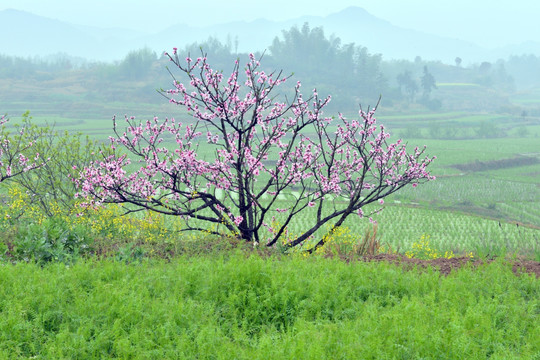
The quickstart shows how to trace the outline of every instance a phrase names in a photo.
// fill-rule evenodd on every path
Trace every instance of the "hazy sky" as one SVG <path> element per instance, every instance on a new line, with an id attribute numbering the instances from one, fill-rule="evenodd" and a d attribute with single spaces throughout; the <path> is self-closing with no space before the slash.
<path id="1" fill-rule="evenodd" d="M 291 19 L 304 15 L 313 15 L 322 16 L 339 11 L 349 6 L 359 6 L 376 16 L 389 21 L 395 25 L 471 41 L 486 47 L 492 47 L 531 40 L 540 42 L 540 1 L 536 0 L 365 0 L 361 1 L 341 0 L 324 1 L 304 0 L 274 0 L 270 1 L 242 0 L 229 1 L 219 0 L 199 0 L 195 1 L 175 0 L 154 0 L 150 1 L 124 0 L 93 0 L 89 1 L 69 0 L 0 0 L 0 11 L 9 8 L 28 11 L 38 15 L 49 17 L 78 24 L 111 27 L 138 28 L 145 31 L 161 30 L 175 23 L 185 23 L 191 25 L 204 25 L 240 20 L 253 20 L 260 18 L 279 20 Z"/>

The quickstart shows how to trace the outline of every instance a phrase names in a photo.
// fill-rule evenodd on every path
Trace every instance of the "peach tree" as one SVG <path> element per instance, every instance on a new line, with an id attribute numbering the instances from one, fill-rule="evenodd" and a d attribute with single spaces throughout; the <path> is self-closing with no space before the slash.
<path id="1" fill-rule="evenodd" d="M 277 243 L 296 216 L 310 208 L 313 215 L 302 233 L 287 243 L 288 248 L 301 245 L 314 236 L 319 229 L 336 229 L 350 216 L 364 216 L 363 208 L 368 204 L 379 201 L 409 184 L 414 185 L 434 178 L 426 169 L 433 159 L 424 155 L 425 148 L 416 148 L 409 154 L 403 141 L 390 142 L 388 133 L 382 125 L 376 126 L 375 109 L 360 110 L 357 119 L 349 120 L 340 114 L 335 118 L 325 116 L 323 112 L 331 97 L 320 97 L 314 89 L 307 98 L 302 95 L 300 81 L 280 92 L 282 85 L 292 80 L 280 72 L 265 72 L 255 56 L 251 54 L 243 71 L 237 59 L 229 76 L 213 69 L 205 57 L 180 59 L 175 48 L 173 54 L 166 54 L 182 78 L 181 82 L 170 70 L 173 80 L 172 89 L 160 91 L 172 103 L 185 108 L 192 118 L 184 123 L 174 119 L 138 121 L 126 115 L 126 130 L 118 130 L 116 118 L 113 119 L 115 136 L 110 138 L 113 154 L 104 155 L 81 172 L 79 195 L 91 199 L 87 204 L 117 203 L 124 204 L 128 212 L 148 210 L 185 219 L 185 230 L 237 236 L 247 241 L 271 246 Z M 315 239 L 310 251 L 324 244 L 325 236 Z M 270 220 L 279 212 L 281 221 L 278 225 Z M 283 195 L 293 195 L 284 202 Z"/>
<path id="2" fill-rule="evenodd" d="M 38 168 L 44 165 L 44 162 L 40 161 L 40 154 L 36 152 L 30 156 L 28 156 L 29 149 L 34 145 L 35 138 L 28 137 L 25 126 L 15 126 L 10 130 L 6 124 L 10 119 L 5 115 L 0 116 L 0 182 L 19 176 L 27 172 Z"/>

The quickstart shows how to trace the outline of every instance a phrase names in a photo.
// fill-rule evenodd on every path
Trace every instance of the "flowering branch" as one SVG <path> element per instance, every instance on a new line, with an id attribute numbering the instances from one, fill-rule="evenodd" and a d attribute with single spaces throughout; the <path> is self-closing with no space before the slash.
<path id="1" fill-rule="evenodd" d="M 40 154 L 38 153 L 29 158 L 24 154 L 29 148 L 33 146 L 33 140 L 25 137 L 25 127 L 18 128 L 18 133 L 12 134 L 8 131 L 5 124 L 10 120 L 4 115 L 0 117 L 0 182 L 4 181 L 22 174 L 23 173 L 40 167 L 44 165 L 44 162 L 40 161 Z"/>

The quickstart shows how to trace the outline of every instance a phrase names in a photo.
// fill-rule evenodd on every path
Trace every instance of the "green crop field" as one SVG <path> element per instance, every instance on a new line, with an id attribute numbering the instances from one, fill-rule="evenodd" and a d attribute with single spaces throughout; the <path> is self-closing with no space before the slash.
<path id="1" fill-rule="evenodd" d="M 378 232 L 382 244 L 389 245 L 394 249 L 404 251 L 410 249 L 412 244 L 419 241 L 422 237 L 429 237 L 432 246 L 442 251 L 453 251 L 459 254 L 469 251 L 487 253 L 491 252 L 498 254 L 503 249 L 511 253 L 523 255 L 540 253 L 540 230 L 504 221 L 455 210 L 437 210 L 427 207 L 416 207 L 393 204 L 385 206 L 382 212 L 373 216 L 378 222 Z M 354 234 L 362 234 L 372 226 L 367 219 L 360 219 L 352 217 L 343 225 Z M 288 228 L 292 235 L 300 233 L 307 225 L 312 224 L 315 214 L 309 211 L 299 215 L 297 222 Z M 527 219 L 512 208 L 503 208 L 501 212 L 505 210 L 516 217 L 535 222 L 539 220 L 538 216 Z M 371 205 L 366 211 L 379 209 Z M 529 210 L 539 210 L 539 207 L 534 207 Z M 319 233 L 323 236 L 324 229 Z M 284 201 L 279 206 L 285 206 Z"/>
<path id="2" fill-rule="evenodd" d="M 534 105 L 539 105 L 540 103 L 540 89 L 535 88 L 537 89 L 530 89 L 527 91 L 519 92 L 515 94 L 510 97 L 511 101 L 516 104 L 529 106 Z"/>

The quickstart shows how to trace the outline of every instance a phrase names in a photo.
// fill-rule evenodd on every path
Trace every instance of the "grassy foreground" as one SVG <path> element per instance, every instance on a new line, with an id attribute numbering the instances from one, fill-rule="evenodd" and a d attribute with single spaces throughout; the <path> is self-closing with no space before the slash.
<path id="1" fill-rule="evenodd" d="M 354 262 L 347 264 L 336 259 L 285 257 L 264 258 L 239 252 L 175 258 L 170 262 L 155 260 L 127 265 L 119 261 L 87 259 L 68 266 L 54 262 L 43 267 L 28 263 L 0 264 L 0 358 L 75 359 L 110 358 L 135 359 L 484 359 L 540 359 L 540 281 L 531 275 L 515 276 L 508 265 L 498 261 L 477 269 L 463 269 L 445 277 L 434 271 L 405 271 L 391 264 Z"/>

